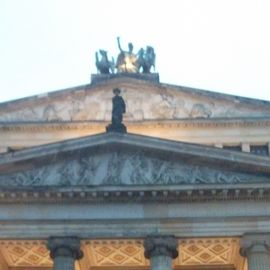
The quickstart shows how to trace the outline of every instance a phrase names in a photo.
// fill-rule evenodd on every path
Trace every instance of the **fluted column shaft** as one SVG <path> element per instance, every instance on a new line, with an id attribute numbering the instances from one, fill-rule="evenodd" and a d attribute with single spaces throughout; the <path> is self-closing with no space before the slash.
<path id="1" fill-rule="evenodd" d="M 151 270 L 172 270 L 172 260 L 178 256 L 177 246 L 177 240 L 172 236 L 160 236 L 158 235 L 154 236 L 154 235 L 146 238 L 144 242 L 145 253 L 144 253 L 146 258 L 150 259 Z"/>
<path id="2" fill-rule="evenodd" d="M 75 264 L 75 260 L 82 258 L 83 254 L 81 250 L 80 249 L 80 240 L 76 237 L 51 237 L 48 241 L 48 242 L 47 246 L 50 251 L 50 255 L 53 260 L 53 270 L 73 270 L 75 269 L 74 264 Z"/>
<path id="3" fill-rule="evenodd" d="M 247 258 L 248 264 L 248 270 L 269 270 L 270 268 L 270 256 L 269 252 L 270 242 L 270 234 L 246 234 L 241 241 L 241 245 L 240 254 L 243 256 Z"/>

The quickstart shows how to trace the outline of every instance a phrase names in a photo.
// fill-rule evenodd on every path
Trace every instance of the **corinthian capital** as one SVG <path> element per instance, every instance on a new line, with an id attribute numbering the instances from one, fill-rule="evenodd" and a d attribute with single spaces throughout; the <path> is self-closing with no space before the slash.
<path id="1" fill-rule="evenodd" d="M 146 238 L 144 242 L 145 253 L 145 257 L 149 259 L 150 258 L 154 256 L 163 255 L 168 256 L 174 259 L 178 256 L 178 252 L 177 249 L 178 245 L 177 241 L 174 236 L 151 235 Z"/>

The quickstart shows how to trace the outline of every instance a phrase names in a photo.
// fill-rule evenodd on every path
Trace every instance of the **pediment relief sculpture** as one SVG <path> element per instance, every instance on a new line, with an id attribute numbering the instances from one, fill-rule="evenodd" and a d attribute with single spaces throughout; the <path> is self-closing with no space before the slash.
<path id="1" fill-rule="evenodd" d="M 191 165 L 186 162 L 172 161 L 147 156 L 142 150 L 131 154 L 119 151 L 114 152 L 102 153 L 92 156 L 78 153 L 74 156 L 63 161 L 57 162 L 53 161 L 49 164 L 34 169 L 6 174 L 0 176 L 0 186 L 4 187 L 37 186 L 83 186 L 88 185 L 92 186 L 107 185 L 178 185 L 184 184 L 186 185 L 205 184 L 230 184 L 267 182 L 268 178 L 261 176 L 210 168 L 200 165 Z"/>
<path id="2" fill-rule="evenodd" d="M 259 111 L 257 105 L 241 104 L 234 102 L 211 98 L 204 98 L 168 88 L 160 89 L 155 86 L 145 89 L 142 87 L 136 89 L 136 85 L 120 87 L 126 103 L 126 112 L 124 120 L 130 121 L 162 119 L 175 120 L 179 119 L 224 118 L 247 117 L 270 117 L 270 107 L 262 107 Z M 67 94 L 60 98 L 35 102 L 19 107 L 14 105 L 12 109 L 0 108 L 0 121 L 7 122 L 23 121 L 28 122 L 34 122 L 38 121 L 45 122 L 78 121 L 108 121 L 112 110 L 111 99 L 111 88 L 105 87 L 102 89 L 90 89 L 85 91 L 80 95 L 73 95 Z"/>

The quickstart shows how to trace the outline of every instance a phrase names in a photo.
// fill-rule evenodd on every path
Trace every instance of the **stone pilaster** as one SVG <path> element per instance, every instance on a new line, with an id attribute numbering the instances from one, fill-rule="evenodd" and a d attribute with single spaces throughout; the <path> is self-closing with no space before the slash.
<path id="1" fill-rule="evenodd" d="M 178 245 L 177 241 L 174 236 L 168 236 L 152 235 L 154 236 L 149 236 L 145 239 L 144 243 L 145 253 L 144 253 L 146 258 L 150 259 L 151 269 L 152 270 L 172 270 L 172 259 L 174 259 L 178 256 L 178 252 L 177 249 Z"/>
<path id="2" fill-rule="evenodd" d="M 268 234 L 245 234 L 241 240 L 241 244 L 240 253 L 242 256 L 247 258 L 248 264 L 248 270 L 269 270 L 270 268 L 270 256 L 269 252 L 270 244 L 270 233 Z"/>
<path id="3" fill-rule="evenodd" d="M 53 270 L 74 270 L 75 268 L 74 266 L 75 260 L 81 259 L 83 255 L 82 251 L 80 249 L 80 240 L 76 237 L 52 237 L 50 238 L 49 238 L 47 246 L 50 251 L 50 256 L 53 260 Z"/>

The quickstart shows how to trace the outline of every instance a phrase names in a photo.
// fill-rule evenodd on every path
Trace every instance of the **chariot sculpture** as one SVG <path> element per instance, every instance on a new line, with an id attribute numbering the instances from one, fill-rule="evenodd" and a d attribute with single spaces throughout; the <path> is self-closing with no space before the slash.
<path id="1" fill-rule="evenodd" d="M 141 48 L 136 55 L 133 51 L 133 44 L 128 42 L 128 50 L 126 51 L 122 49 L 120 42 L 120 38 L 117 36 L 117 42 L 119 50 L 120 51 L 117 57 L 116 64 L 113 57 L 111 61 L 108 60 L 107 51 L 103 50 L 99 50 L 101 57 L 99 60 L 99 56 L 97 51 L 96 53 L 96 67 L 100 74 L 113 74 L 116 67 L 117 73 L 142 73 L 147 74 L 151 73 L 151 68 L 155 69 L 155 60 L 156 56 L 155 55 L 154 48 L 150 46 L 147 46 L 146 49 Z"/>

